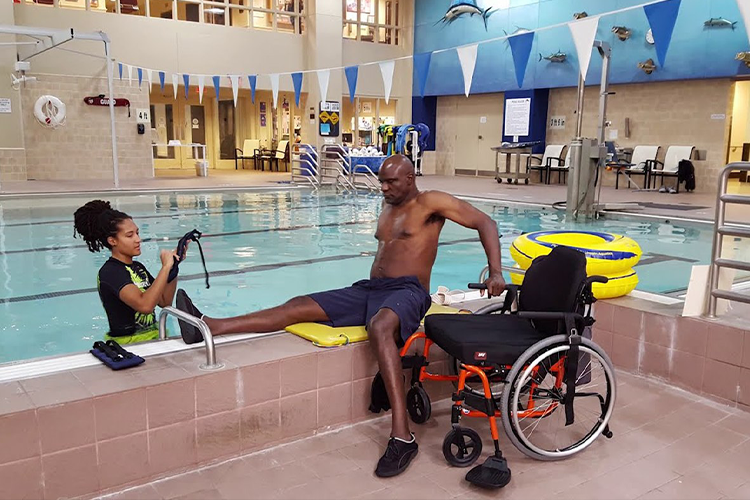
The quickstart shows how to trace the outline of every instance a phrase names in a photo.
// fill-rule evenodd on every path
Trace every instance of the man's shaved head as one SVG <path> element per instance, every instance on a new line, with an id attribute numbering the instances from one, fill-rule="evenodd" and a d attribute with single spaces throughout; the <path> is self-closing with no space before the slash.
<path id="1" fill-rule="evenodd" d="M 400 154 L 388 157 L 383 163 L 379 171 L 378 176 L 381 186 L 381 190 L 387 204 L 398 205 L 414 194 L 418 192 L 415 182 L 415 170 L 413 162 L 407 157 Z"/>

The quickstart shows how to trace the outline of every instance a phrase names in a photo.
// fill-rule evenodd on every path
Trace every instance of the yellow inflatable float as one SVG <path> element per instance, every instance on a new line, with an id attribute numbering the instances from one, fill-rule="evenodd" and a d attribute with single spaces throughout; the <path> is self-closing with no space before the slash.
<path id="1" fill-rule="evenodd" d="M 629 294 L 638 284 L 637 274 L 632 268 L 640 259 L 642 252 L 638 244 L 630 238 L 620 235 L 602 232 L 584 231 L 552 230 L 529 233 L 519 236 L 511 245 L 510 252 L 518 268 L 526 270 L 537 256 L 549 254 L 554 247 L 560 245 L 574 248 L 584 253 L 587 259 L 587 274 L 605 276 L 610 279 L 607 284 L 595 283 L 592 288 L 595 298 L 602 299 L 618 297 Z M 511 273 L 513 283 L 520 284 L 524 278 L 521 274 Z"/>

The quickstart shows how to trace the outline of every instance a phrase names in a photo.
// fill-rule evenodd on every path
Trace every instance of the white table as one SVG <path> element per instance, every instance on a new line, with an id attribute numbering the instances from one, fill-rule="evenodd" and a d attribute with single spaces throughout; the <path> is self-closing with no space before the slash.
<path id="1" fill-rule="evenodd" d="M 192 148 L 192 152 L 193 158 L 197 161 L 207 161 L 207 148 L 205 144 L 191 143 L 190 144 L 152 143 L 152 161 L 154 158 L 154 148 L 161 147 L 189 148 Z M 201 153 L 199 158 L 198 151 L 202 152 Z"/>

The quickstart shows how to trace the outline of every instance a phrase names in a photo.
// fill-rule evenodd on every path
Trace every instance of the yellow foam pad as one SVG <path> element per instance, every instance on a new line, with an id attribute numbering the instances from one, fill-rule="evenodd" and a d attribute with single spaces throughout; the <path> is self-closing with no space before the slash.
<path id="1" fill-rule="evenodd" d="M 294 324 L 286 327 L 286 331 L 310 341 L 315 345 L 321 347 L 333 347 L 366 340 L 368 338 L 365 326 L 333 327 L 322 324 L 309 322 Z M 434 314 L 452 314 L 459 313 L 460 310 L 453 307 L 446 306 L 433 303 L 427 313 L 427 315 Z"/>

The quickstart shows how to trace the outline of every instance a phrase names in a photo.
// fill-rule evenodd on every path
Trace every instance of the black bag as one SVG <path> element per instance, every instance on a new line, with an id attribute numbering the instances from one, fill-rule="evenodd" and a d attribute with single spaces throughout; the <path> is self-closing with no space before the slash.
<path id="1" fill-rule="evenodd" d="M 684 182 L 686 191 L 692 191 L 696 188 L 695 177 L 695 170 L 694 166 L 690 160 L 681 160 L 678 165 L 678 184 Z"/>

